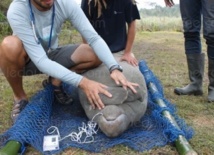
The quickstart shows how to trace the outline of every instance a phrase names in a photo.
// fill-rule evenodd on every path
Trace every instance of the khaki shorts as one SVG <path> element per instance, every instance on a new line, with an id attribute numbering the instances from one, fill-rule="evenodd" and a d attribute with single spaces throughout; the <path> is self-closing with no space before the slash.
<path id="1" fill-rule="evenodd" d="M 58 47 L 59 48 L 53 50 L 48 54 L 48 58 L 56 62 L 69 69 L 70 68 L 76 64 L 71 60 L 71 56 L 77 48 L 80 45 L 73 45 L 69 44 L 71 45 L 62 46 Z M 23 75 L 29 75 L 42 74 L 42 72 L 40 72 L 34 63 L 30 60 L 26 63 L 26 65 L 23 71 Z"/>
<path id="2" fill-rule="evenodd" d="M 119 62 L 122 57 L 124 53 L 124 50 L 114 53 L 112 53 L 117 62 Z"/>

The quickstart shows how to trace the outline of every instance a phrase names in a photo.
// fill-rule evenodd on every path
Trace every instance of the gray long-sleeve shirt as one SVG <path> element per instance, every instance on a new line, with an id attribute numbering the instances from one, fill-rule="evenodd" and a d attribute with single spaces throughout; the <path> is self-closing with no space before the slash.
<path id="1" fill-rule="evenodd" d="M 13 31 L 13 34 L 17 36 L 21 39 L 25 49 L 28 55 L 40 71 L 77 87 L 82 78 L 82 76 L 71 71 L 67 69 L 61 65 L 51 60 L 47 57 L 48 45 L 50 35 L 50 29 L 52 21 L 52 15 L 53 9 L 47 10 L 49 11 L 42 12 L 37 9 L 32 5 L 32 11 L 34 15 L 35 19 L 35 25 L 37 37 L 40 39 L 41 43 L 39 44 L 36 42 L 34 33 L 32 27 L 31 23 L 29 1 L 27 0 L 13 0 L 8 10 L 7 17 L 10 25 Z M 51 42 L 51 49 L 54 49 L 58 47 L 58 36 L 61 30 L 61 27 L 64 21 L 69 20 L 73 25 L 80 33 L 84 37 L 88 43 L 93 49 L 101 61 L 109 68 L 113 65 L 117 64 L 116 60 L 113 57 L 108 47 L 101 37 L 99 36 L 91 25 L 78 4 L 73 0 L 54 0 L 55 10 L 55 15 L 52 35 Z"/>

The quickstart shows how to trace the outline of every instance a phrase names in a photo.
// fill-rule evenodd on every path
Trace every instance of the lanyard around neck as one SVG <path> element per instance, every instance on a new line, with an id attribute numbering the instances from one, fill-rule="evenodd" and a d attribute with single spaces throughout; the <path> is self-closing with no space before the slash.
<path id="1" fill-rule="evenodd" d="M 36 34 L 35 25 L 35 19 L 34 14 L 32 9 L 31 0 L 29 0 L 29 4 L 30 12 L 31 23 L 35 39 L 38 44 L 40 44 L 40 41 Z M 50 36 L 49 39 L 48 48 L 50 49 L 51 46 L 52 34 L 54 22 L 55 12 L 55 7 L 53 3 L 52 21 L 51 24 Z"/>

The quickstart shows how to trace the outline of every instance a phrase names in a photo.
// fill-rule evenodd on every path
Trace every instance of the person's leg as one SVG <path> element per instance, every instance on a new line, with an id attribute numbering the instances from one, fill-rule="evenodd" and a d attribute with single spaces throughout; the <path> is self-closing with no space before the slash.
<path id="1" fill-rule="evenodd" d="M 101 62 L 93 51 L 93 50 L 89 45 L 85 44 L 81 44 L 81 45 L 74 47 L 71 46 L 73 45 L 69 45 L 61 48 L 53 55 L 49 55 L 51 56 L 49 58 L 59 63 L 69 69 L 75 72 L 80 74 L 83 72 L 96 67 L 100 65 L 101 63 Z M 61 83 L 61 81 L 57 79 L 53 78 L 52 79 L 52 84 L 56 86 L 59 86 Z"/>
<path id="2" fill-rule="evenodd" d="M 184 0 L 180 0 L 180 10 L 183 24 L 184 34 L 185 53 L 188 54 L 200 54 L 201 52 L 201 41 L 200 37 L 201 21 L 201 13 L 202 7 L 201 0 L 187 0 L 189 1 Z"/>
<path id="3" fill-rule="evenodd" d="M 179 95 L 192 95 L 190 94 L 198 95 L 203 95 L 202 86 L 204 70 L 204 55 L 201 51 L 200 28 L 201 30 L 201 0 L 187 0 L 189 1 L 184 0 L 180 0 L 180 8 L 184 31 L 185 45 L 185 51 L 187 59 L 189 78 L 191 82 L 190 84 L 182 88 L 175 88 L 174 92 Z"/>
<path id="4" fill-rule="evenodd" d="M 14 95 L 14 104 L 11 116 L 14 122 L 15 121 L 20 112 L 21 112 L 28 102 L 27 100 L 27 96 L 23 88 L 22 79 L 22 72 L 25 65 L 28 59 L 28 57 L 23 47 L 22 43 L 17 37 L 13 36 L 7 36 L 3 41 L 0 46 L 0 66 L 2 70 L 2 71 L 10 85 L 13 91 Z"/>
<path id="5" fill-rule="evenodd" d="M 72 70 L 78 73 L 81 73 L 90 69 L 94 68 L 98 66 L 102 63 L 94 52 L 92 48 L 87 44 L 81 44 L 74 52 L 71 56 L 71 59 L 76 65 L 70 68 Z M 100 50 L 102 50 L 101 48 Z"/>
<path id="6" fill-rule="evenodd" d="M 0 46 L 0 66 L 2 70 L 13 91 L 14 95 L 14 100 L 28 99 L 27 98 L 26 94 L 23 88 L 22 79 L 22 72 L 25 65 L 28 59 L 28 57 L 23 47 L 22 43 L 17 37 L 13 36 L 12 36 L 5 37 Z"/>
<path id="7" fill-rule="evenodd" d="M 48 56 L 51 60 L 55 61 L 65 67 L 75 72 L 80 74 L 83 73 L 83 72 L 96 67 L 101 64 L 101 62 L 98 58 L 93 51 L 91 47 L 86 44 L 83 44 L 79 45 L 68 45 L 60 47 L 55 50 L 52 51 Z M 52 77 L 48 79 L 50 80 L 44 80 L 43 82 L 43 86 L 47 85 L 46 84 L 51 82 L 54 88 L 54 92 L 56 101 L 61 104 L 68 104 L 72 103 L 73 99 L 69 95 L 65 93 L 61 85 L 61 81 L 58 79 L 52 78 Z"/>
<path id="8" fill-rule="evenodd" d="M 204 37 L 206 40 L 207 47 L 208 61 L 208 73 L 209 79 L 208 96 L 208 101 L 210 102 L 214 102 L 214 10 L 214 1 L 210 0 L 202 0 L 202 5 L 203 23 L 203 31 Z"/>
<path id="9" fill-rule="evenodd" d="M 124 53 L 124 50 L 121 51 L 116 53 L 113 53 L 113 55 L 116 61 L 119 62 L 121 59 Z"/>

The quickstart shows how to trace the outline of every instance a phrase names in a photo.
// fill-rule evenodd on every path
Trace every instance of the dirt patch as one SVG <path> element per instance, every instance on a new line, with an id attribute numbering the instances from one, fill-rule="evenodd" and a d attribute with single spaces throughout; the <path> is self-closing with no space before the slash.
<path id="1" fill-rule="evenodd" d="M 214 125 L 214 121 L 213 116 L 205 116 L 202 115 L 195 117 L 193 120 L 194 125 L 199 127 L 202 128 L 208 128 L 212 129 Z"/>

